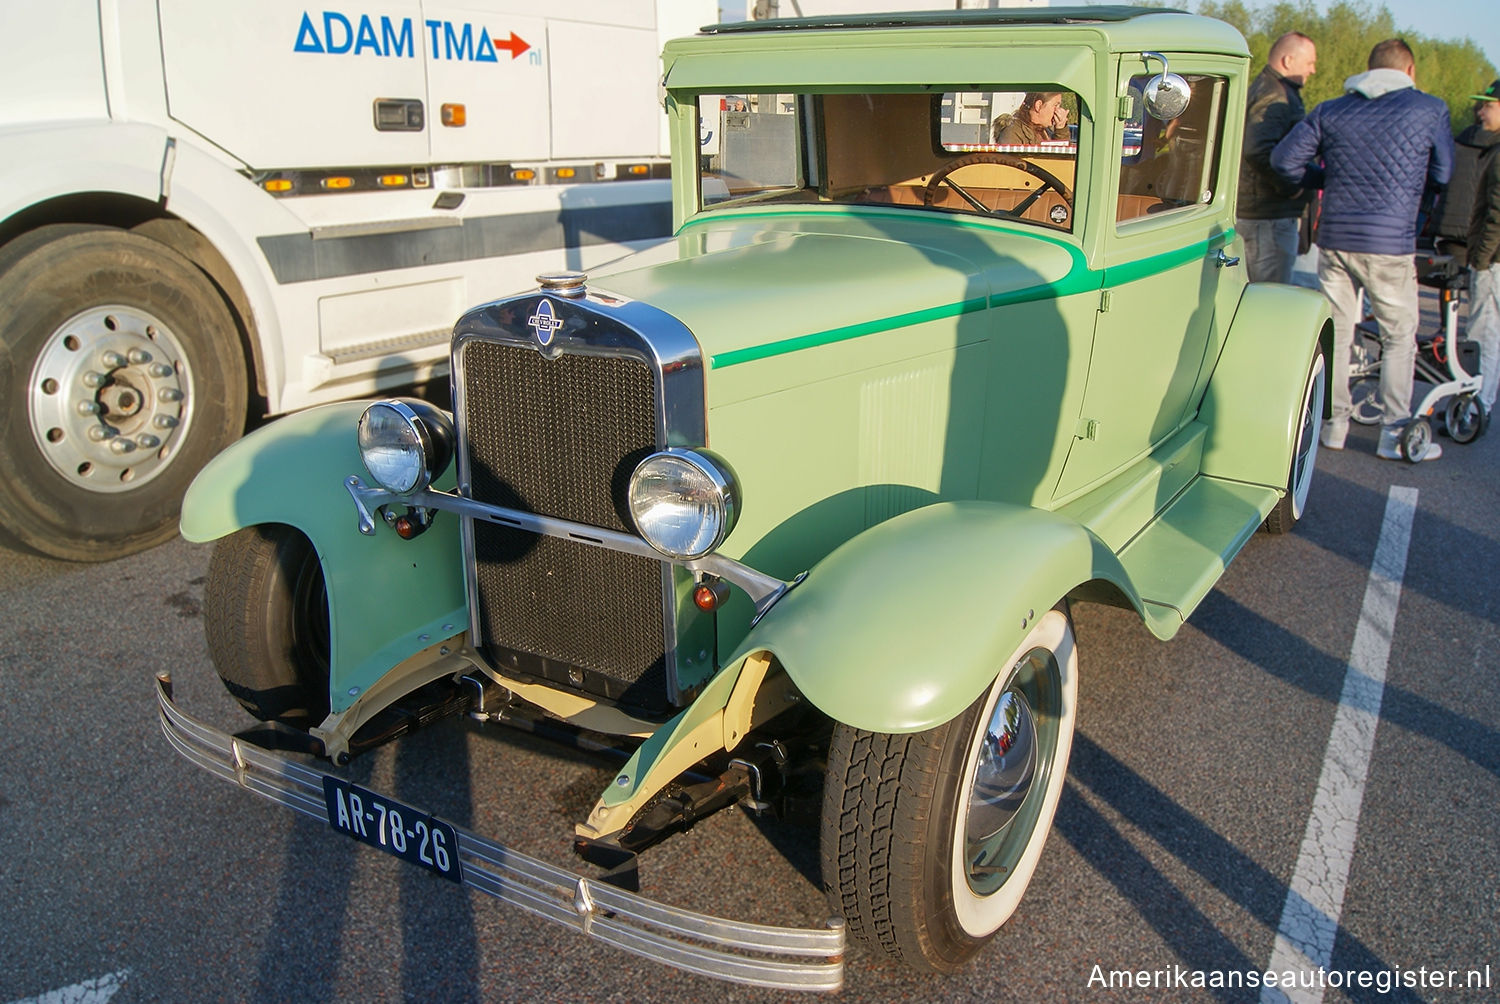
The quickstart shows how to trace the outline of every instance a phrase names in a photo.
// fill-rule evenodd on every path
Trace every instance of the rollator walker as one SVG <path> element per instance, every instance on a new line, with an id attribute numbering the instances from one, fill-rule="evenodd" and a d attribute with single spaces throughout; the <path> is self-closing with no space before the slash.
<path id="1" fill-rule="evenodd" d="M 1446 433 L 1456 443 L 1469 444 L 1485 431 L 1489 418 L 1479 397 L 1478 344 L 1463 337 L 1458 326 L 1459 295 L 1468 285 L 1468 271 L 1454 255 L 1436 251 L 1419 251 L 1416 257 L 1418 282 L 1439 291 L 1439 330 L 1427 334 L 1419 333 L 1413 376 L 1432 386 L 1403 428 L 1399 443 L 1402 454 L 1409 462 L 1419 463 L 1431 445 L 1433 432 L 1431 419 L 1446 398 L 1443 420 Z M 1353 409 L 1350 417 L 1359 424 L 1376 425 L 1382 421 L 1379 393 L 1381 350 L 1378 327 L 1371 317 L 1357 324 L 1349 379 Z"/>

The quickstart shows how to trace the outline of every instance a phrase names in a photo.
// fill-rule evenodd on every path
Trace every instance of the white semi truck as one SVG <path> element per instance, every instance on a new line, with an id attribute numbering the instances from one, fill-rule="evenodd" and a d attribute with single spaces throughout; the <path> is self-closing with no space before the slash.
<path id="1" fill-rule="evenodd" d="M 45 5 L 3 0 L 0 70 L 0 536 L 57 558 L 100 561 L 143 549 L 174 535 L 182 491 L 201 466 L 256 418 L 443 374 L 452 322 L 473 303 L 529 285 L 538 271 L 591 267 L 668 236 L 671 219 L 657 57 L 665 40 L 719 20 L 715 0 L 51 0 Z"/>

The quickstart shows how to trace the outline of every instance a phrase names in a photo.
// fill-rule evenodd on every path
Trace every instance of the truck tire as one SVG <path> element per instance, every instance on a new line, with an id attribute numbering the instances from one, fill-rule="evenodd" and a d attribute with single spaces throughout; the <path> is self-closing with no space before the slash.
<path id="1" fill-rule="evenodd" d="M 261 721 L 277 721 L 304 730 L 320 724 L 329 712 L 329 617 L 324 580 L 318 555 L 306 536 L 286 525 L 270 524 L 245 528 L 217 542 L 211 556 L 204 598 L 205 633 L 211 659 L 228 692 L 249 712 Z"/>
<path id="2" fill-rule="evenodd" d="M 182 495 L 199 468 L 244 430 L 247 393 L 245 362 L 232 315 L 214 285 L 189 260 L 150 238 L 111 228 L 64 224 L 32 230 L 0 248 L 0 300 L 7 312 L 0 324 L 0 479 L 0 528 L 18 543 L 48 556 L 75 561 L 104 561 L 144 550 L 175 536 Z"/>
<path id="3" fill-rule="evenodd" d="M 831 904 L 857 939 L 921 971 L 952 972 L 978 952 L 1015 910 L 1035 870 L 1064 782 L 1075 720 L 1076 652 L 1069 613 L 1061 607 L 1044 613 L 986 691 L 959 717 L 925 732 L 906 734 L 871 733 L 840 724 L 835 729 L 828 760 L 821 833 L 823 883 Z"/>

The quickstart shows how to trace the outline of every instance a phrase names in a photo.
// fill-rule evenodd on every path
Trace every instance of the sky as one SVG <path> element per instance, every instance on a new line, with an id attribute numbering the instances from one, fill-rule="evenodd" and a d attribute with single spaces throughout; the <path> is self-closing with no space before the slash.
<path id="1" fill-rule="evenodd" d="M 1492 65 L 1500 67 L 1500 8 L 1496 0 L 1350 0 L 1376 11 L 1382 6 L 1389 10 L 1399 31 L 1408 29 L 1434 39 L 1445 40 L 1471 39 L 1480 47 Z M 1243 0 L 1250 10 L 1273 6 L 1276 0 Z M 1192 0 L 1169 0 L 1169 4 L 1192 10 L 1199 6 Z M 1323 12 L 1332 4 L 1333 0 L 1314 0 L 1314 7 Z M 1434 20 L 1433 11 L 1441 12 L 1440 17 Z M 1061 0 L 1055 0 L 1054 6 L 1061 5 Z M 1490 83 L 1484 80 L 1480 87 Z"/>

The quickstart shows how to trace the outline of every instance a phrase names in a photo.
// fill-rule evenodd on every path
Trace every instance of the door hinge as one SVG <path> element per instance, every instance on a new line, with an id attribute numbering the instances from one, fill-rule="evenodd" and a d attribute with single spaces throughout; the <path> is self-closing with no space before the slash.
<path id="1" fill-rule="evenodd" d="M 1080 419 L 1075 430 L 1075 438 L 1082 440 L 1097 441 L 1099 424 L 1097 420 L 1085 418 Z"/>
<path id="2" fill-rule="evenodd" d="M 1130 95 L 1120 95 L 1117 110 L 1117 118 L 1122 121 L 1126 121 L 1132 118 L 1135 112 L 1135 99 Z"/>
<path id="3" fill-rule="evenodd" d="M 1112 299 L 1112 290 L 1105 289 L 1101 291 L 1100 301 L 1098 311 L 1102 313 L 1110 312 Z"/>

